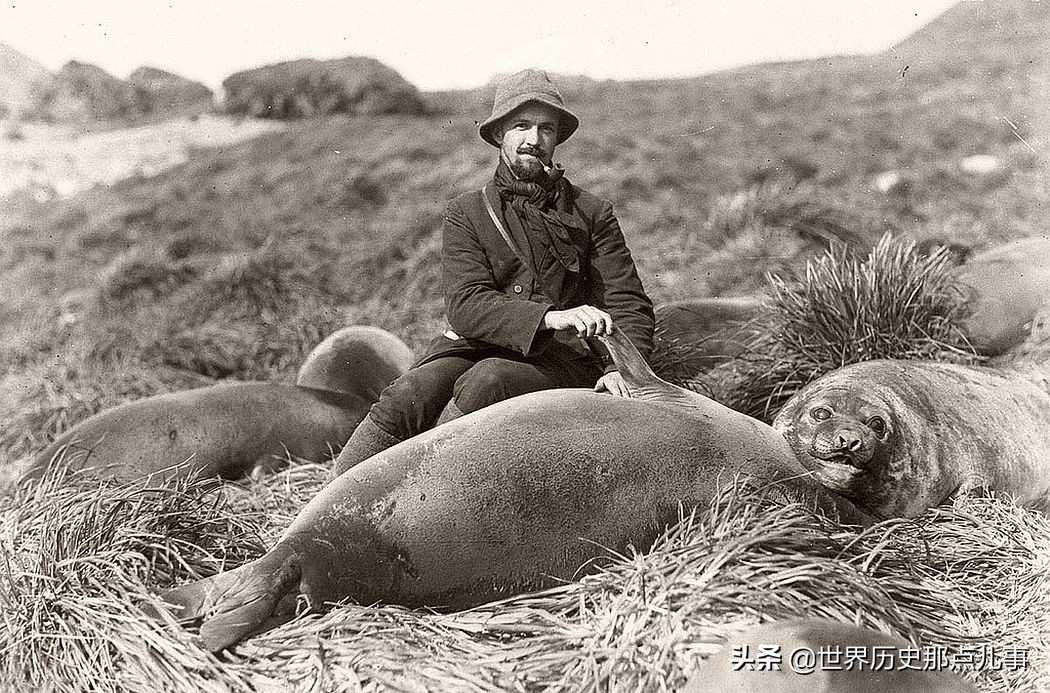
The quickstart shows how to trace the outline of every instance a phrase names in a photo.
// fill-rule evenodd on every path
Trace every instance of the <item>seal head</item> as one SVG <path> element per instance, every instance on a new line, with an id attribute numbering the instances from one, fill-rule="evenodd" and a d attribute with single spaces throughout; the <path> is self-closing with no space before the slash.
<path id="1" fill-rule="evenodd" d="M 935 415 L 935 408 L 920 391 L 885 382 L 885 376 L 892 367 L 885 362 L 870 362 L 845 368 L 823 377 L 804 388 L 788 402 L 774 420 L 773 427 L 785 437 L 800 462 L 820 483 L 880 517 L 913 516 L 949 497 L 959 484 L 939 460 L 939 446 L 930 417 Z"/>

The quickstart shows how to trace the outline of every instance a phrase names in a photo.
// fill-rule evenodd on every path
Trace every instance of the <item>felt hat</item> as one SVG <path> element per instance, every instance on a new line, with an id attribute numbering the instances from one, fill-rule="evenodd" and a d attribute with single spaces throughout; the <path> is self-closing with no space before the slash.
<path id="1" fill-rule="evenodd" d="M 492 113 L 479 127 L 479 133 L 483 140 L 496 147 L 501 146 L 494 133 L 499 122 L 515 110 L 529 102 L 536 102 L 544 104 L 556 110 L 560 116 L 557 137 L 557 145 L 570 137 L 580 124 L 577 116 L 567 109 L 558 90 L 543 70 L 525 69 L 500 80 L 496 87 Z"/>

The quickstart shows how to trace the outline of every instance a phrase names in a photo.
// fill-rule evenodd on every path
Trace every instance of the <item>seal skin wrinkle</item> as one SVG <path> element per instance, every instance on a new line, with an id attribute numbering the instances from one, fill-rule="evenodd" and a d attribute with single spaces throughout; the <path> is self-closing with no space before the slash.
<path id="1" fill-rule="evenodd" d="M 37 479 L 59 464 L 70 470 L 123 479 L 192 475 L 239 478 L 256 471 L 273 468 L 286 453 L 312 460 L 325 460 L 342 446 L 384 386 L 406 370 L 413 359 L 410 351 L 398 337 L 372 326 L 351 326 L 334 332 L 310 353 L 299 370 L 296 386 L 259 382 L 224 384 L 160 395 L 123 404 L 90 417 L 60 436 L 31 462 L 24 476 Z"/>
<path id="2" fill-rule="evenodd" d="M 604 553 L 603 549 L 647 548 L 665 527 L 678 519 L 679 502 L 687 508 L 711 502 L 720 485 L 743 477 L 789 499 L 804 501 L 845 522 L 864 522 L 870 519 L 848 502 L 823 488 L 799 465 L 783 437 L 768 426 L 702 396 L 658 379 L 622 331 L 602 338 L 632 393 L 630 399 L 579 389 L 544 390 L 504 400 L 405 440 L 343 472 L 309 501 L 270 551 L 252 563 L 161 594 L 183 623 L 200 622 L 202 642 L 211 651 L 223 650 L 289 610 L 301 593 L 311 609 L 349 598 L 361 603 L 383 602 L 437 608 L 462 608 L 571 579 L 583 565 Z"/>
<path id="3" fill-rule="evenodd" d="M 801 462 L 822 483 L 879 518 L 912 517 L 957 495 L 987 490 L 1008 493 L 1018 501 L 1046 512 L 1050 485 L 1050 400 L 1045 373 L 1036 368 L 1003 370 L 918 361 L 878 360 L 851 365 L 829 373 L 806 386 L 787 402 L 772 424 L 784 435 Z"/>

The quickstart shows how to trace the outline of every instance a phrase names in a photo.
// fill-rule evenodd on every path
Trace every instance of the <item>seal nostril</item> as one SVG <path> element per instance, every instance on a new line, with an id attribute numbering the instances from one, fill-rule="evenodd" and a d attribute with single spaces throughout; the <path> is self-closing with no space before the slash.
<path id="1" fill-rule="evenodd" d="M 862 446 L 862 441 L 858 439 L 853 439 L 849 444 L 849 450 L 855 452 L 859 450 Z"/>

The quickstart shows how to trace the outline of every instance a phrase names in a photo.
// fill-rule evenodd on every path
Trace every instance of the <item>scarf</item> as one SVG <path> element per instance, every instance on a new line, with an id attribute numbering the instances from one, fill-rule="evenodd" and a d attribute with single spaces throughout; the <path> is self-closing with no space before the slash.
<path id="1" fill-rule="evenodd" d="M 536 181 L 525 181 L 517 179 L 504 161 L 500 160 L 494 178 L 494 183 L 501 200 L 508 204 L 511 214 L 506 214 L 508 225 L 516 225 L 529 240 L 533 263 L 532 271 L 542 277 L 546 272 L 541 263 L 546 255 L 545 250 L 550 249 L 553 257 L 569 272 L 578 273 L 580 269 L 580 257 L 568 228 L 581 228 L 577 219 L 569 212 L 571 184 L 563 177 L 564 171 L 559 165 L 552 168 L 549 174 L 544 174 Z"/>

